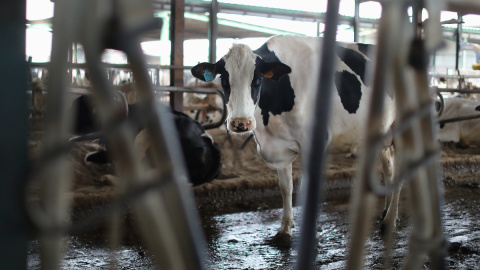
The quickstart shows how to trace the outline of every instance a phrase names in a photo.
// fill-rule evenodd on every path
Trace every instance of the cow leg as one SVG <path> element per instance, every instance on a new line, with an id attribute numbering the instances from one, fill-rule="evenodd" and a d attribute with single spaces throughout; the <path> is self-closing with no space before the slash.
<path id="1" fill-rule="evenodd" d="M 393 194 L 388 194 L 385 199 L 386 199 L 385 206 L 382 216 L 382 228 L 386 226 L 391 226 L 395 227 L 398 214 L 398 205 L 401 189 L 401 185 L 391 193 Z M 383 169 L 385 175 L 385 179 L 386 185 L 392 185 L 395 171 L 394 147 L 390 146 L 382 152 L 381 157 L 381 161 Z"/>
<path id="2" fill-rule="evenodd" d="M 292 165 L 291 163 L 282 169 L 278 169 L 277 171 L 279 179 L 279 185 L 281 190 L 283 202 L 283 208 L 281 228 L 278 230 L 277 236 L 283 236 L 291 238 L 291 229 L 293 226 L 292 200 L 293 185 L 292 174 Z"/>

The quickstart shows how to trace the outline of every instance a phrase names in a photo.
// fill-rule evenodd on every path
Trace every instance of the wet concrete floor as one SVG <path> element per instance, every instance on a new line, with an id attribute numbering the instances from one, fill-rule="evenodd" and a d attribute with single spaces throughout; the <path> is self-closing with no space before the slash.
<path id="1" fill-rule="evenodd" d="M 274 197 L 259 204 L 254 202 L 230 209 L 219 209 L 213 214 L 209 211 L 200 211 L 208 247 L 206 262 L 206 269 L 292 269 L 297 255 L 295 248 L 284 248 L 273 245 L 267 240 L 277 232 L 281 215 L 281 197 Z M 478 205 L 480 201 L 480 187 L 477 183 L 451 186 L 445 193 L 444 218 L 444 229 L 448 242 L 448 255 L 446 262 L 449 269 L 480 269 L 480 213 Z M 66 250 L 61 269 L 111 269 L 112 264 L 117 269 L 156 269 L 148 253 L 141 244 L 124 244 L 113 254 L 106 246 L 106 241 L 101 235 L 71 236 L 66 238 Z M 346 200 L 323 202 L 318 222 L 318 246 L 315 269 L 344 269 L 346 264 L 348 240 L 349 242 L 348 204 Z M 400 211 L 400 218 L 398 226 L 391 270 L 400 268 L 407 250 L 411 227 L 407 212 L 404 206 Z M 376 230 L 369 238 L 366 249 L 365 269 L 383 269 L 383 241 Z M 40 269 L 40 259 L 38 254 L 39 244 L 35 239 L 29 243 L 28 269 Z M 300 218 L 300 207 L 294 207 L 294 214 L 297 225 Z M 299 225 L 293 229 L 294 241 L 299 237 Z M 429 263 L 425 262 L 424 269 L 429 269 Z M 378 213 L 382 210 L 379 203 Z"/>

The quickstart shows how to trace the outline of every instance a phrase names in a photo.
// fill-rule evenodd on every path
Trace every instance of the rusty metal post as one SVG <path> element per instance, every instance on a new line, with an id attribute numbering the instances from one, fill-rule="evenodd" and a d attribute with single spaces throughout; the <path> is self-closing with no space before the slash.
<path id="1" fill-rule="evenodd" d="M 184 30 L 184 18 L 185 0 L 176 0 L 171 2 L 171 12 L 170 29 L 171 51 L 171 66 L 183 66 L 183 52 Z M 183 69 L 171 69 L 170 74 L 170 86 L 184 86 L 183 73 L 184 73 Z M 173 92 L 170 95 L 170 105 L 174 110 L 182 111 L 183 107 L 183 93 Z"/>

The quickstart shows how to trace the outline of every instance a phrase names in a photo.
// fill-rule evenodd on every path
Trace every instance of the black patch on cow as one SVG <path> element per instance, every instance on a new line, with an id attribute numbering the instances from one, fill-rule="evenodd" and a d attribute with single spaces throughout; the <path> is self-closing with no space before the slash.
<path id="1" fill-rule="evenodd" d="M 261 113 L 263 117 L 263 123 L 266 127 L 268 125 L 269 117 L 269 113 L 272 113 L 274 115 L 279 115 L 284 112 L 292 111 L 294 104 L 295 94 L 293 89 L 291 85 L 290 79 L 288 75 L 283 75 L 278 81 L 264 78 L 262 82 L 260 94 L 260 99 L 258 105 L 261 109 Z"/>
<path id="2" fill-rule="evenodd" d="M 361 84 L 356 75 L 344 70 L 340 72 L 336 72 L 335 77 L 335 84 L 343 106 L 350 114 L 354 114 L 359 107 L 362 94 L 361 89 Z"/>
<path id="3" fill-rule="evenodd" d="M 261 110 L 261 113 L 263 117 L 263 121 L 264 127 L 268 125 L 270 113 L 274 115 L 280 115 L 281 113 L 291 111 L 295 103 L 295 93 L 290 81 L 289 75 L 283 75 L 277 80 L 265 78 L 261 79 L 260 96 L 260 100 L 258 101 L 258 105 Z M 274 52 L 269 50 L 266 42 L 261 47 L 253 52 L 258 55 L 266 62 L 281 62 Z"/>
<path id="4" fill-rule="evenodd" d="M 269 50 L 268 47 L 267 43 L 264 43 L 261 47 L 254 51 L 254 53 L 258 55 L 266 62 L 281 62 L 274 52 Z"/>
<path id="5" fill-rule="evenodd" d="M 474 109 L 477 111 L 480 111 L 480 106 L 478 106 Z"/>
<path id="6" fill-rule="evenodd" d="M 188 115 L 171 109 L 171 113 L 175 124 L 175 129 L 169 131 L 175 133 L 175 137 L 179 139 L 182 152 L 182 156 L 185 162 L 190 182 L 195 186 L 211 181 L 221 172 L 221 154 L 219 146 L 208 137 L 204 137 L 205 130 L 198 122 L 192 119 Z M 129 104 L 128 116 L 126 120 L 132 124 L 136 124 L 135 128 L 137 133 L 145 127 L 141 120 L 144 116 L 142 109 L 139 104 Z M 88 162 L 102 163 L 111 162 L 111 158 L 109 152 L 109 145 L 107 141 L 106 147 L 106 151 L 100 151 L 89 154 L 87 158 Z M 146 149 L 147 163 L 154 164 L 153 152 L 151 148 Z"/>
<path id="7" fill-rule="evenodd" d="M 175 126 L 178 132 L 177 136 L 179 139 L 183 154 L 184 160 L 186 164 L 187 171 L 190 177 L 190 182 L 195 186 L 212 181 L 217 176 L 221 169 L 221 161 L 220 150 L 218 144 L 214 143 L 210 138 L 203 136 L 205 132 L 204 128 L 197 122 L 184 113 L 172 110 Z"/>
<path id="8" fill-rule="evenodd" d="M 225 99 L 225 103 L 228 103 L 230 94 L 231 93 L 231 89 L 229 81 L 229 74 L 227 70 L 226 72 L 225 66 L 225 62 L 223 58 L 222 59 L 218 61 L 215 65 L 215 71 L 220 74 L 221 85 L 224 90 Z"/>
<path id="9" fill-rule="evenodd" d="M 358 50 L 364 54 L 364 55 L 368 56 L 369 50 L 372 46 L 372 45 L 360 43 L 356 44 L 358 45 Z"/>
<path id="10" fill-rule="evenodd" d="M 365 74 L 366 66 L 367 64 L 370 60 L 360 53 L 354 50 L 347 48 L 339 46 L 337 46 L 337 48 L 336 52 L 338 57 L 355 73 L 360 77 L 364 85 L 368 86 L 368 85 L 365 80 Z"/>
<path id="11" fill-rule="evenodd" d="M 255 105 L 256 104 L 257 104 L 258 99 L 261 85 L 263 76 L 262 75 L 258 69 L 256 68 L 254 72 L 254 76 L 251 85 L 251 97 Z"/>

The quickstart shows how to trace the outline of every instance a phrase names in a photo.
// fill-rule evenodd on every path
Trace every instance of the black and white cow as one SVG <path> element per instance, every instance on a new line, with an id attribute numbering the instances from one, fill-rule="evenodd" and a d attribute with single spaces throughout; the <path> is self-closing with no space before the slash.
<path id="1" fill-rule="evenodd" d="M 224 88 L 228 111 L 227 128 L 234 133 L 246 133 L 253 132 L 257 145 L 258 152 L 269 167 L 277 170 L 283 199 L 283 213 L 281 227 L 276 236 L 290 240 L 293 223 L 292 206 L 292 162 L 299 156 L 306 139 L 309 123 L 312 117 L 313 100 L 316 92 L 320 50 L 322 45 L 321 38 L 290 36 L 274 36 L 258 49 L 254 51 L 245 45 L 235 44 L 225 56 L 216 63 L 201 63 L 192 68 L 191 73 L 200 80 L 209 81 L 220 75 L 222 87 Z M 367 118 L 371 89 L 365 78 L 366 64 L 371 61 L 367 56 L 367 44 L 344 44 L 336 46 L 337 68 L 335 74 L 335 93 L 332 98 L 333 105 L 328 129 L 329 151 L 347 153 L 356 151 L 362 139 Z M 383 120 L 381 132 L 386 132 L 390 127 L 394 119 L 394 110 L 393 95 L 388 95 L 384 101 L 387 111 Z M 382 163 L 387 181 L 391 181 L 393 173 L 393 151 L 384 151 Z M 395 223 L 397 212 L 398 194 L 394 194 L 384 220 Z"/>
<path id="2" fill-rule="evenodd" d="M 212 138 L 206 134 L 205 129 L 196 121 L 192 119 L 187 115 L 181 112 L 171 110 L 176 129 L 171 131 L 176 133 L 178 139 L 179 139 L 187 171 L 189 175 L 189 180 L 194 186 L 209 182 L 216 178 L 221 170 L 221 157 L 219 145 L 214 142 Z M 74 117 L 73 131 L 77 134 L 83 134 L 95 132 L 101 130 L 101 126 L 96 116 L 96 108 L 92 96 L 82 95 L 73 101 L 71 110 Z M 130 126 L 136 130 L 137 134 L 135 140 L 132 144 L 138 149 L 142 156 L 140 158 L 148 163 L 152 163 L 150 152 L 151 142 L 146 133 L 143 126 L 138 123 L 142 116 L 138 104 L 126 104 L 120 104 L 120 113 L 117 113 L 119 118 L 118 121 L 129 121 Z M 88 154 L 85 160 L 88 162 L 101 163 L 109 163 L 112 161 L 108 153 L 108 144 L 107 150 L 94 152 Z M 123 109 L 122 105 L 127 105 Z"/>
<path id="3" fill-rule="evenodd" d="M 472 145 L 476 147 L 480 146 L 480 119 L 474 119 L 450 122 L 447 120 L 454 120 L 458 118 L 473 117 L 480 116 L 480 101 L 458 97 L 444 98 L 444 110 L 438 118 L 440 124 L 439 129 L 439 140 L 442 142 L 451 142 L 456 143 L 457 147 L 463 148 L 467 148 Z"/>

